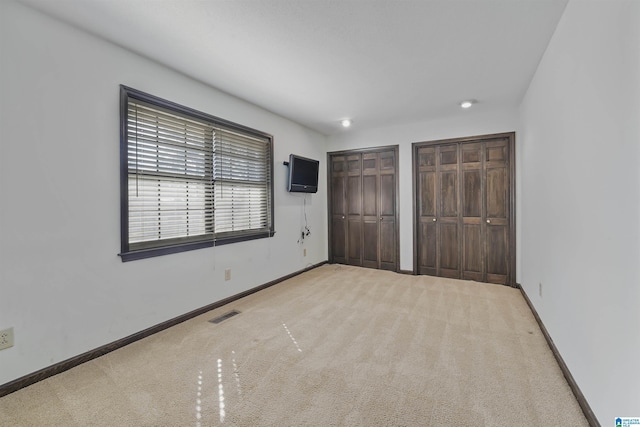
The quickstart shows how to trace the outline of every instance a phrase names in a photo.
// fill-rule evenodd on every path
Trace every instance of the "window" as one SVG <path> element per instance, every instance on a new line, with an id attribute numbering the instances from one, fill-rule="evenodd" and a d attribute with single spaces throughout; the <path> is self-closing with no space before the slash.
<path id="1" fill-rule="evenodd" d="M 202 113 L 121 85 L 121 218 L 122 260 L 127 261 L 240 241 L 273 236 L 273 180 L 272 173 L 273 143 L 270 135 Z"/>

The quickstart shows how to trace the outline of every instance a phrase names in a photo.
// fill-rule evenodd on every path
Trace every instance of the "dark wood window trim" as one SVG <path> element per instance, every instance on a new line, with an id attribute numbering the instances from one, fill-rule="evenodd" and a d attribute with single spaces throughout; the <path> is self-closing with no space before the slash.
<path id="1" fill-rule="evenodd" d="M 120 85 L 120 186 L 121 226 L 121 251 L 119 255 L 123 262 L 204 248 L 257 239 L 271 237 L 275 234 L 274 225 L 273 152 L 273 137 L 269 134 L 174 103 L 126 86 Z M 268 144 L 268 151 L 267 158 L 268 169 L 266 178 L 268 187 L 267 192 L 267 227 L 257 230 L 244 230 L 218 233 L 212 232 L 191 238 L 170 239 L 165 242 L 160 241 L 146 247 L 138 245 L 132 245 L 129 240 L 129 162 L 128 145 L 128 108 L 130 99 L 148 104 L 154 107 L 185 117 L 209 123 L 213 126 L 266 140 Z"/>

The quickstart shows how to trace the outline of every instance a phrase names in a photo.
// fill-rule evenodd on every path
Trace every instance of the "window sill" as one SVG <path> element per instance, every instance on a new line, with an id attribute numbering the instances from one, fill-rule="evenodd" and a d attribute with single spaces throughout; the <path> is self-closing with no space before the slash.
<path id="1" fill-rule="evenodd" d="M 165 255 L 189 251 L 204 248 L 225 245 L 227 244 L 253 240 L 275 236 L 275 231 L 270 231 L 267 233 L 264 232 L 216 238 L 215 240 L 210 240 L 180 244 L 176 245 L 150 248 L 131 251 L 124 251 L 117 255 L 121 257 L 122 262 L 126 262 L 155 257 Z"/>

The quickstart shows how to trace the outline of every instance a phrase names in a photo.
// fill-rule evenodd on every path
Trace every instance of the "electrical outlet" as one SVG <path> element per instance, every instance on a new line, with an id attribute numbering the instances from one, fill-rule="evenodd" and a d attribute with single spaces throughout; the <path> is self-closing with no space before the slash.
<path id="1" fill-rule="evenodd" d="M 307 255 L 307 250 L 305 247 L 303 250 L 303 256 L 306 257 Z"/>
<path id="2" fill-rule="evenodd" d="M 12 347 L 14 344 L 14 334 L 13 327 L 0 331 L 0 350 Z"/>
<path id="3" fill-rule="evenodd" d="M 227 281 L 231 280 L 231 269 L 225 269 L 225 281 Z"/>
<path id="4" fill-rule="evenodd" d="M 543 283 L 539 282 L 539 296 L 542 297 L 542 284 Z"/>

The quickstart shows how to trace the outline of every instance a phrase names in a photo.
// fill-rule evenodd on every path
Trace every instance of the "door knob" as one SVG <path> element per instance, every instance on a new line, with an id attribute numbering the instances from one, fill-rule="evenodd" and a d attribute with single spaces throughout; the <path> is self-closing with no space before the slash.
<path id="1" fill-rule="evenodd" d="M 345 216 L 342 216 L 342 219 L 345 219 Z"/>
<path id="2" fill-rule="evenodd" d="M 490 219 L 487 219 L 486 221 L 489 225 L 491 223 Z"/>
<path id="3" fill-rule="evenodd" d="M 380 217 L 380 221 L 383 221 L 384 218 L 382 217 Z"/>
<path id="4" fill-rule="evenodd" d="M 435 218 L 433 218 L 432 221 L 435 222 L 438 220 Z"/>

